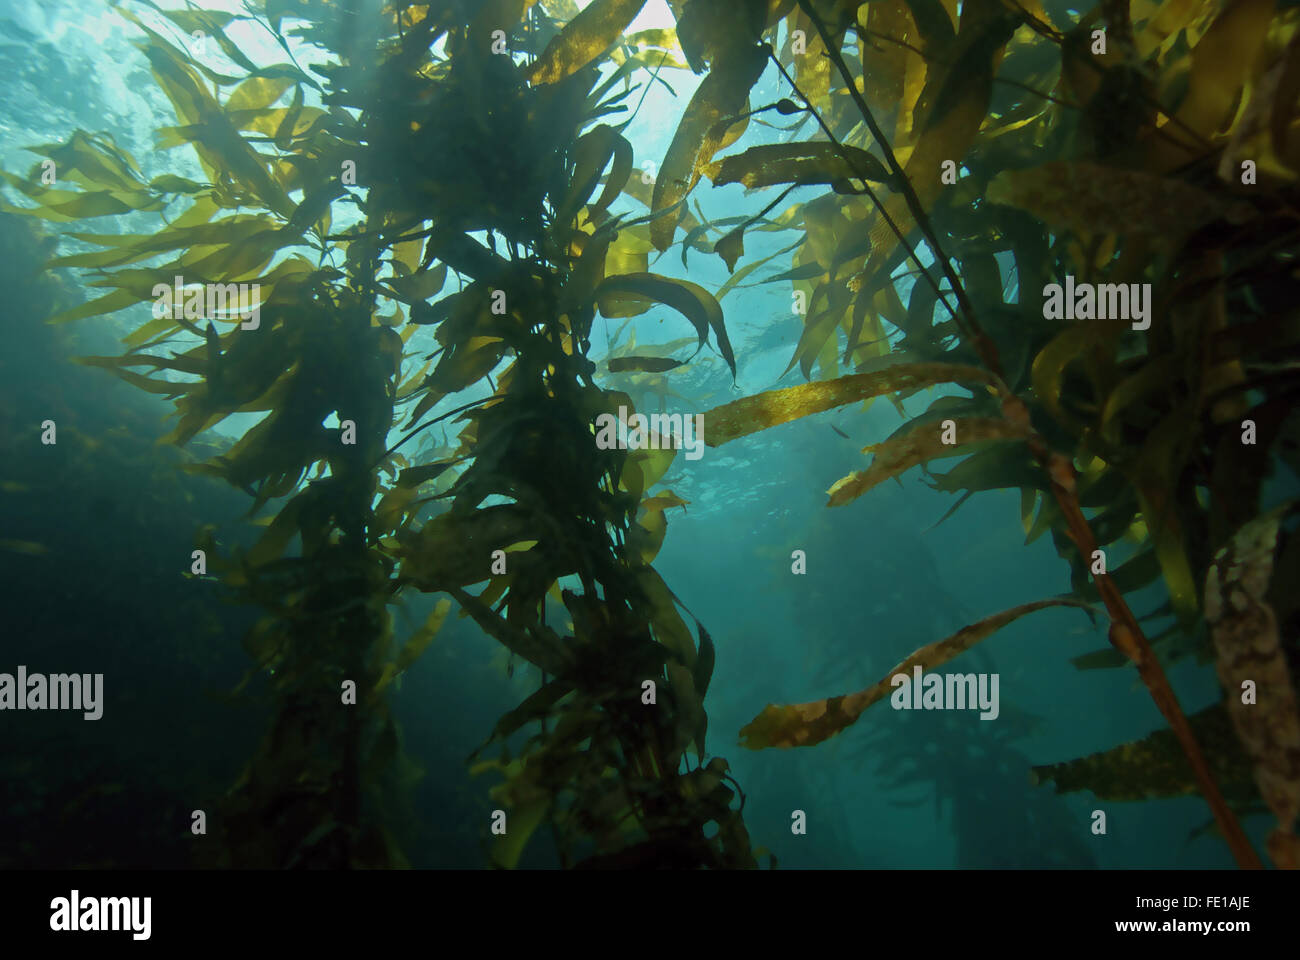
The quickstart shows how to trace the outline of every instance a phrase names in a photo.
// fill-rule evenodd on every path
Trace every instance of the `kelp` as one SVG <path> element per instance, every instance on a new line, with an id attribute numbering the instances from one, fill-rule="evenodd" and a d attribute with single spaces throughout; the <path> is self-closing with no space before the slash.
<path id="1" fill-rule="evenodd" d="M 240 73 L 218 74 L 124 9 L 145 37 L 138 45 L 177 116 L 158 144 L 193 147 L 204 179 L 145 176 L 110 137 L 82 132 L 36 150 L 58 164 L 63 184 L 5 174 L 27 204 L 4 209 L 57 222 L 185 208 L 152 234 L 75 233 L 94 248 L 54 263 L 90 271 L 100 295 L 58 317 L 70 321 L 150 302 L 156 281 L 259 282 L 260 328 L 162 316 L 139 325 L 122 356 L 88 360 L 175 403 L 179 445 L 237 413 L 267 414 L 229 449 L 190 469 L 219 476 L 275 511 L 257 545 L 225 556 L 205 539 L 213 573 L 268 614 L 244 642 L 259 671 L 274 669 L 275 722 L 228 810 L 231 861 L 243 865 L 388 865 L 402 860 L 382 826 L 383 778 L 399 756 L 384 691 L 433 639 L 446 609 L 397 645 L 386 608 L 409 590 L 444 594 L 494 639 L 538 668 L 540 687 L 489 734 L 496 799 L 511 815 L 492 862 L 518 865 L 531 835 L 549 825 L 567 865 L 752 865 L 753 859 L 723 761 L 704 752 L 713 642 L 652 568 L 678 498 L 651 490 L 672 463 L 673 450 L 602 451 L 591 442 L 594 418 L 636 405 L 598 383 L 589 344 L 595 317 L 637 317 L 658 302 L 680 313 L 736 376 L 737 360 L 719 302 L 764 263 L 790 253 L 762 283 L 790 283 L 805 303 L 790 361 L 809 383 L 738 400 L 704 415 L 713 446 L 872 396 L 887 396 L 907 422 L 867 449 L 876 459 L 830 489 L 836 507 L 917 466 L 959 505 L 983 490 L 1018 490 L 1027 543 L 1048 535 L 1070 572 L 1070 593 L 1052 602 L 1105 605 L 1112 649 L 1076 665 L 1136 670 L 1169 724 L 1141 748 L 1052 766 L 1057 782 L 1118 798 L 1199 789 L 1240 865 L 1259 862 L 1236 819 L 1259 804 L 1220 756 L 1226 718 L 1185 717 L 1163 672 L 1162 657 L 1232 658 L 1269 632 L 1241 629 L 1214 590 L 1236 579 L 1237 530 L 1257 531 L 1265 479 L 1279 460 L 1297 468 L 1296 192 L 1296 20 L 1272 3 L 1113 5 L 1069 24 L 1033 4 L 716 0 L 673 3 L 676 31 L 623 37 L 642 4 L 620 0 L 389 5 L 364 22 L 348 4 L 265 2 L 235 17 L 261 20 L 288 55 L 290 34 L 334 57 L 309 75 L 292 63 L 255 65 L 227 37 L 231 14 L 163 12 L 179 30 L 204 29 Z M 625 109 L 635 76 L 681 65 L 704 77 L 682 112 L 653 185 L 632 174 L 633 145 L 606 118 Z M 1148 317 L 1048 317 L 1041 300 L 1068 277 L 1088 285 L 1150 285 Z M 1278 736 L 1234 725 L 1279 824 L 1272 859 L 1293 863 L 1294 776 L 1278 774 Z M 689 344 L 640 347 L 611 344 L 604 370 L 664 396 Z M 782 191 L 759 214 L 713 222 L 686 203 L 703 181 Z M 649 254 L 673 245 L 720 256 L 733 275 L 715 295 L 694 282 L 649 273 Z M 810 743 L 856 718 L 822 700 L 822 711 L 750 744 Z M 767 110 L 797 118 L 780 144 L 752 146 L 739 138 Z M 459 431 L 421 459 L 398 449 L 426 428 L 455 418 Z M 778 253 L 744 263 L 747 229 L 796 234 Z M 749 94 L 770 63 L 785 86 L 776 105 L 753 107 Z M 940 383 L 965 390 L 910 416 L 902 401 Z M 1168 602 L 1139 619 L 1130 595 L 1159 581 Z M 1255 621 L 1280 600 L 1241 586 Z M 341 676 L 365 694 L 353 708 L 338 709 Z M 614 203 L 632 196 L 649 212 L 625 224 Z M 357 209 L 360 222 L 334 233 L 340 203 Z M 659 695 L 649 723 L 639 686 L 650 678 Z M 431 330 L 437 349 L 420 354 L 417 326 Z M 504 30 L 510 57 L 491 53 L 493 31 Z M 963 458 L 941 475 L 927 467 L 946 455 Z M 1107 50 L 1093 49 L 1096 23 L 1105 22 Z M 406 434 L 390 448 L 387 433 L 400 416 Z M 1130 760 L 1160 761 L 1147 781 Z"/>
<path id="2" fill-rule="evenodd" d="M 1250 522 L 1218 555 L 1206 575 L 1206 617 L 1219 649 L 1217 661 L 1226 699 L 1188 719 L 1214 766 L 1214 774 L 1235 806 L 1248 810 L 1271 809 L 1280 824 L 1268 840 L 1270 858 L 1279 866 L 1291 866 L 1293 841 L 1287 829 L 1293 818 L 1295 781 L 1290 744 L 1295 742 L 1295 703 L 1284 655 L 1278 646 L 1274 611 L 1263 591 L 1270 585 L 1274 548 L 1282 516 L 1289 511 L 1286 505 Z M 1194 794 L 1197 784 L 1171 732 L 1160 729 L 1142 740 L 1073 761 L 1035 768 L 1034 777 L 1055 782 L 1059 791 L 1089 789 L 1102 799 L 1131 800 Z M 1255 691 L 1260 684 L 1272 692 L 1264 702 L 1255 702 Z M 1083 660 L 1099 660 L 1097 654 Z"/>
<path id="3" fill-rule="evenodd" d="M 570 19 L 530 68 L 526 78 L 532 85 L 540 85 L 559 81 L 591 63 L 612 46 L 644 5 L 645 0 L 596 0 L 585 9 Z"/>
<path id="4" fill-rule="evenodd" d="M 749 724 L 741 730 L 742 743 L 749 748 L 812 746 L 834 736 L 855 722 L 868 707 L 889 695 L 896 685 L 891 681 L 900 675 L 910 678 L 914 668 L 934 670 L 1022 616 L 1048 607 L 1064 605 L 1086 607 L 1081 601 L 1070 599 L 1048 599 L 1018 606 L 971 624 L 945 639 L 918 649 L 872 686 L 854 693 L 803 704 L 785 705 L 769 705 Z"/>
<path id="5" fill-rule="evenodd" d="M 874 454 L 871 467 L 840 479 L 828 491 L 828 506 L 842 506 L 886 480 L 899 475 L 912 467 L 939 457 L 950 456 L 956 452 L 953 448 L 1000 440 L 1025 440 L 1028 435 L 1022 425 L 1006 420 L 990 418 L 965 418 L 946 421 L 953 433 L 953 439 L 945 437 L 944 432 L 929 426 L 863 449 Z"/>
<path id="6" fill-rule="evenodd" d="M 1104 48 L 1093 32 L 1097 13 L 1074 24 L 1052 23 L 1039 6 L 966 2 L 958 15 L 938 4 L 878 3 L 852 10 L 801 0 L 785 21 L 786 36 L 803 29 L 804 46 L 772 44 L 771 55 L 792 98 L 818 125 L 811 138 L 719 157 L 705 169 L 718 184 L 828 183 L 829 191 L 800 205 L 801 218 L 781 221 L 800 234 L 791 269 L 776 276 L 803 297 L 802 332 L 790 361 L 811 383 L 738 400 L 705 414 L 707 438 L 716 444 L 835 407 L 878 386 L 898 405 L 917 385 L 903 379 L 891 390 L 889 372 L 927 363 L 976 367 L 984 376 L 951 379 L 972 393 L 941 398 L 885 441 L 868 446 L 874 464 L 832 486 L 829 506 L 841 506 L 883 479 L 946 454 L 966 456 L 945 474 L 926 474 L 934 487 L 961 495 L 954 509 L 984 489 L 1020 490 L 1027 543 L 1048 534 L 1070 567 L 1071 598 L 1106 605 L 1112 650 L 1075 661 L 1081 668 L 1134 666 L 1170 725 L 1169 733 L 1240 865 L 1258 864 L 1127 597 L 1160 581 L 1175 621 L 1157 637 L 1163 655 L 1211 659 L 1202 587 L 1214 553 L 1259 512 L 1264 480 L 1280 460 L 1295 467 L 1293 407 L 1299 386 L 1295 354 L 1294 200 L 1294 18 L 1270 4 L 1179 4 L 1104 16 Z M 1146 314 L 1047 313 L 1043 301 L 1068 278 L 1092 289 L 1150 289 Z M 985 423 L 1003 442 L 966 449 L 940 431 L 967 422 Z M 1278 675 L 1270 684 L 1285 700 L 1296 682 Z M 1258 800 L 1234 791 L 1232 806 L 1253 811 Z M 1281 830 L 1291 822 L 1289 801 L 1282 806 Z M 833 353 L 852 370 L 838 377 Z M 897 268 L 908 262 L 911 294 Z M 729 259 L 739 276 L 752 266 Z M 1199 17 L 1202 29 L 1178 33 Z"/>
<path id="7" fill-rule="evenodd" d="M 608 214 L 631 175 L 631 148 L 618 129 L 598 121 L 627 97 L 638 62 L 626 57 L 608 80 L 598 72 L 642 3 L 600 0 L 578 14 L 570 4 L 390 5 L 358 32 L 352 10 L 328 4 L 283 5 L 268 0 L 237 16 L 260 22 L 288 53 L 285 29 L 333 55 L 315 80 L 291 65 L 254 65 L 223 32 L 232 15 L 162 11 L 180 28 L 206 31 L 243 74 L 218 75 L 125 8 L 120 11 L 145 34 L 139 45 L 178 117 L 159 142 L 194 147 L 207 183 L 166 176 L 145 183 L 137 163 L 108 138 L 82 132 L 43 149 L 83 191 L 45 190 L 34 175 L 8 180 L 39 205 L 14 209 L 56 221 L 160 209 L 179 200 L 186 209 L 153 234 L 78 234 L 104 251 L 70 256 L 54 265 L 90 269 L 109 293 L 56 319 L 68 321 L 151 301 L 157 282 L 259 283 L 258 321 L 162 313 L 128 335 L 125 355 L 87 360 L 173 402 L 178 420 L 169 440 L 183 446 L 237 412 L 267 414 L 218 456 L 189 466 L 243 489 L 272 514 L 252 548 L 221 551 L 210 528 L 199 535 L 211 575 L 266 614 L 243 641 L 256 673 L 267 671 L 273 705 L 271 729 L 221 812 L 225 863 L 254 867 L 395 866 L 406 862 L 385 822 L 402 759 L 386 700 L 391 685 L 431 645 L 455 605 L 489 635 L 537 668 L 541 689 L 502 719 L 478 753 L 499 745 L 500 759 L 479 762 L 504 777 L 490 792 L 510 819 L 489 853 L 495 866 L 516 866 L 535 831 L 549 824 L 563 863 L 604 867 L 624 860 L 693 868 L 755 865 L 723 759 L 706 757 L 704 700 L 716 656 L 712 641 L 650 565 L 680 497 L 651 491 L 671 462 L 673 450 L 600 450 L 591 431 L 597 415 L 633 406 L 628 396 L 599 388 L 588 354 L 592 321 L 653 300 L 679 310 L 736 370 L 721 306 L 702 286 L 646 272 L 653 234 Z M 444 595 L 421 626 L 397 644 L 388 608 L 411 590 Z M 410 459 L 398 449 L 426 427 L 458 416 L 457 438 Z M 666 372 L 684 361 L 632 356 L 612 359 L 610 371 Z M 407 370 L 417 327 L 430 328 L 439 346 L 414 377 Z M 440 402 L 485 384 L 489 393 L 430 417 Z M 355 206 L 360 220 L 333 233 L 338 203 Z M 491 31 L 504 28 L 515 59 L 492 52 Z M 404 437 L 389 447 L 389 430 L 407 413 Z M 500 150 L 499 131 L 510 130 L 512 151 Z M 571 622 L 556 630 L 557 603 Z"/>
<path id="8" fill-rule="evenodd" d="M 989 375 L 980 368 L 966 365 L 933 363 L 929 364 L 897 364 L 873 373 L 856 374 L 829 381 L 816 382 L 750 396 L 713 409 L 706 419 L 706 444 L 717 446 L 764 429 L 860 400 L 891 393 L 898 393 L 946 382 L 989 382 Z"/>
<path id="9" fill-rule="evenodd" d="M 1063 763 L 1036 766 L 1030 771 L 1035 783 L 1052 783 L 1059 793 L 1088 790 L 1100 800 L 1125 802 L 1193 795 L 1198 792 L 1198 784 L 1176 737 L 1167 729 L 1160 729 L 1141 739 Z M 1250 765 L 1241 754 L 1224 705 L 1218 704 L 1188 718 L 1198 740 L 1206 749 L 1216 779 L 1235 806 L 1246 807 L 1257 800 L 1258 794 L 1251 777 Z"/>

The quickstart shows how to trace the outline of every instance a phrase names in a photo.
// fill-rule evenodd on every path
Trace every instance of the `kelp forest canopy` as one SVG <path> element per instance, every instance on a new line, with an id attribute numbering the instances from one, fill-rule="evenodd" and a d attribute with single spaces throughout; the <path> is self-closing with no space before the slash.
<path id="1" fill-rule="evenodd" d="M 54 322 L 121 314 L 135 322 L 119 355 L 82 358 L 173 405 L 172 443 L 185 448 L 224 429 L 233 440 L 185 465 L 246 492 L 263 532 L 251 547 L 230 547 L 198 516 L 194 589 L 213 585 L 261 612 L 243 645 L 273 699 L 270 727 L 218 816 L 224 865 L 396 867 L 407 862 L 389 824 L 402 758 L 388 695 L 450 617 L 466 618 L 535 672 L 534 690 L 487 731 L 471 763 L 495 809 L 483 832 L 493 866 L 515 867 L 529 844 L 552 843 L 563 866 L 752 868 L 760 861 L 743 818 L 744 800 L 704 709 L 716 658 L 730 657 L 654 566 L 673 512 L 688 502 L 661 483 L 697 422 L 710 449 L 801 418 L 886 398 L 902 425 L 863 449 L 861 470 L 824 480 L 839 523 L 853 526 L 854 501 L 914 467 L 959 507 L 985 491 L 1018 490 L 1026 544 L 1049 535 L 1061 560 L 1062 593 L 996 612 L 923 646 L 872 687 L 804 703 L 757 705 L 734 750 L 809 747 L 841 733 L 915 669 L 932 672 L 1016 619 L 1063 605 L 1106 626 L 1112 643 L 1075 666 L 1134 672 L 1166 723 L 1142 740 L 1033 769 L 1038 782 L 1108 801 L 1200 794 L 1239 866 L 1300 867 L 1300 657 L 1293 500 L 1269 499 L 1272 478 L 1300 471 L 1299 208 L 1300 9 L 1272 0 L 1105 0 L 1085 10 L 1042 0 L 668 0 L 672 26 L 633 28 L 647 0 L 251 0 L 234 13 L 117 3 L 136 33 L 139 56 L 175 114 L 156 124 L 158 151 L 193 151 L 194 175 L 159 174 L 103 131 L 70 130 L 27 174 L 6 173 L 6 212 L 45 219 L 64 239 L 49 267 L 78 270 L 93 295 Z M 728 303 L 759 284 L 783 292 L 767 325 L 797 324 L 781 385 L 755 393 L 732 387 L 747 357 Z M 650 409 L 706 361 L 726 373 L 717 400 L 675 421 Z M 1164 672 L 1179 661 L 1218 672 L 1224 699 L 1188 716 Z M 650 155 L 630 127 L 650 89 L 674 95 L 667 149 Z M 391 610 L 417 593 L 434 599 L 426 622 L 399 630 Z M 656 343 L 610 336 L 651 311 L 666 318 Z M 274 39 L 279 58 L 256 60 L 234 39 L 251 27 Z M 711 220 L 699 198 L 730 187 L 742 215 Z M 1263 850 L 1242 829 L 1246 815 L 1270 818 Z"/>

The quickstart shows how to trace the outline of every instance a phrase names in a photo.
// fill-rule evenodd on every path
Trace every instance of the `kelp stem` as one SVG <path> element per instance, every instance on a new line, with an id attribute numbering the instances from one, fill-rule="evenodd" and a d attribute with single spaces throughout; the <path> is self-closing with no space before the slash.
<path id="1" fill-rule="evenodd" d="M 1218 787 L 1199 744 L 1160 663 L 1129 606 L 1109 574 L 1094 574 L 1094 581 L 1112 621 L 1109 636 L 1112 644 L 1133 661 L 1146 688 L 1177 738 L 1219 828 L 1240 868 L 1261 869 L 1262 864 L 1240 824 Z M 1029 446 L 1035 458 L 1047 470 L 1053 494 L 1067 521 L 1069 536 L 1084 557 L 1091 557 L 1098 548 L 1095 537 L 1080 507 L 1075 490 L 1075 470 L 1066 457 L 1048 449 L 1040 434 L 1031 431 Z M 1010 408 L 1009 416 L 1016 416 L 1015 407 L 1019 406 L 1019 415 L 1028 421 L 1028 411 L 1018 397 L 1006 397 L 1003 410 Z"/>
<path id="2" fill-rule="evenodd" d="M 807 0 L 799 0 L 799 6 L 815 25 L 827 51 L 874 138 L 882 150 L 913 217 L 927 239 L 958 300 L 963 318 L 955 317 L 986 368 L 998 378 L 1005 416 L 1027 427 L 1031 454 L 1048 475 L 1053 494 L 1069 524 L 1069 535 L 1084 557 L 1092 556 L 1098 545 L 1077 500 L 1074 467 L 1066 457 L 1049 449 L 1041 435 L 1032 428 L 1027 407 L 1007 387 L 996 346 L 980 329 L 972 304 L 948 257 L 943 253 L 915 190 L 899 165 L 893 151 L 853 79 L 852 75 L 824 23 Z M 1112 621 L 1111 641 L 1133 660 L 1150 695 L 1175 734 L 1221 831 L 1240 867 L 1257 869 L 1263 867 L 1236 817 L 1224 799 L 1162 667 L 1125 599 L 1106 573 L 1093 577 Z"/>

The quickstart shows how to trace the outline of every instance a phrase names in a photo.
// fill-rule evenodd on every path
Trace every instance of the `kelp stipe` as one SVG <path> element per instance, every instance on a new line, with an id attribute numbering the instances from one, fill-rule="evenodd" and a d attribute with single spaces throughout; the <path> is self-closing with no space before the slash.
<path id="1" fill-rule="evenodd" d="M 670 464 L 675 451 L 602 449 L 595 441 L 594 422 L 632 401 L 596 387 L 587 351 L 596 305 L 621 296 L 663 300 L 696 322 L 701 344 L 711 331 L 725 356 L 729 349 L 716 302 L 698 287 L 644 273 L 606 275 L 607 258 L 625 227 L 605 210 L 630 178 L 629 147 L 618 129 L 594 122 L 630 92 L 612 93 L 595 69 L 597 57 L 635 15 L 637 4 L 602 4 L 551 40 L 527 69 L 491 53 L 486 27 L 457 25 L 448 31 L 448 89 L 480 90 L 510 115 L 515 138 L 536 144 L 535 198 L 512 217 L 479 224 L 506 239 L 510 258 L 466 241 L 456 220 L 431 207 L 416 219 L 432 219 L 425 257 L 437 256 L 472 280 L 458 293 L 412 315 L 418 322 L 438 320 L 441 356 L 419 391 L 412 422 L 447 394 L 482 379 L 503 355 L 515 354 L 488 399 L 467 411 L 455 460 L 466 464 L 443 494 L 451 506 L 416 529 L 407 522 L 394 534 L 402 584 L 448 593 L 487 633 L 542 671 L 542 688 L 499 722 L 482 751 L 535 723 L 540 727 L 515 756 L 502 742 L 500 757 L 479 762 L 476 771 L 499 770 L 504 779 L 492 792 L 510 826 L 493 842 L 492 863 L 512 867 L 535 829 L 549 822 L 566 866 L 750 867 L 755 863 L 721 758 L 704 763 L 705 716 L 702 703 L 712 671 L 713 648 L 705 628 L 697 623 L 698 645 L 678 613 L 676 598 L 650 565 L 663 539 L 667 501 L 648 492 Z M 433 97 L 425 125 L 463 131 L 456 148 L 471 155 L 496 149 L 496 134 L 477 125 L 464 96 Z M 486 185 L 461 184 L 470 209 L 497 217 Z M 561 603 L 571 619 L 567 635 L 547 623 L 547 595 Z M 488 585 L 477 597 L 464 588 L 485 579 L 485 564 L 495 556 Z M 597 197 L 598 179 L 612 161 L 611 174 Z M 701 764 L 692 769 L 686 751 L 693 744 Z"/>

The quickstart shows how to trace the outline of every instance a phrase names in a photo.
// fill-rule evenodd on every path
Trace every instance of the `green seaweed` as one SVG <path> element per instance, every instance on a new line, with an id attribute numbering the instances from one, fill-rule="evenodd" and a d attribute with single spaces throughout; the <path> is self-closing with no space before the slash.
<path id="1" fill-rule="evenodd" d="M 522 4 L 392 6 L 361 35 L 326 41 L 358 15 L 350 5 L 267 3 L 248 12 L 284 43 L 283 27 L 334 50 L 319 84 L 291 64 L 257 67 L 222 32 L 231 16 L 163 11 L 179 27 L 206 30 L 244 74 L 217 75 L 123 7 L 145 38 L 139 45 L 178 116 L 160 142 L 193 146 L 208 182 L 139 177 L 137 163 L 108 140 L 77 131 L 66 144 L 43 148 L 84 191 L 23 190 L 41 206 L 13 209 L 58 221 L 183 205 L 157 233 L 77 235 L 105 252 L 71 255 L 52 264 L 93 270 L 106 295 L 56 317 L 64 322 L 150 301 L 159 282 L 258 282 L 264 291 L 257 324 L 158 314 L 128 337 L 126 354 L 88 359 L 137 387 L 168 396 L 177 411 L 171 441 L 183 446 L 235 413 L 266 412 L 228 449 L 188 469 L 221 478 L 273 511 L 254 546 L 223 553 L 210 531 L 199 537 L 212 573 L 238 597 L 266 610 L 243 644 L 271 686 L 271 728 L 222 809 L 223 862 L 243 867 L 400 866 L 406 862 L 385 817 L 403 768 L 386 688 L 431 642 L 447 607 L 398 647 L 387 606 L 407 590 L 445 594 L 489 634 L 542 670 L 542 690 L 502 721 L 484 747 L 526 728 L 522 752 L 487 761 L 505 774 L 493 793 L 512 821 L 490 854 L 495 865 L 514 866 L 535 829 L 549 822 L 565 862 L 745 867 L 755 862 L 720 759 L 705 763 L 703 695 L 712 671 L 713 644 L 698 624 L 699 649 L 676 612 L 677 600 L 649 566 L 637 508 L 667 464 L 661 454 L 598 450 L 591 440 L 594 417 L 627 401 L 596 386 L 586 354 L 597 304 L 614 297 L 648 297 L 678 308 L 735 368 L 720 307 L 701 287 L 639 271 L 607 275 L 604 260 L 622 225 L 606 209 L 630 176 L 615 129 L 596 122 L 628 96 L 601 82 L 598 66 L 637 4 L 598 5 L 556 35 Z M 444 415 L 426 419 L 438 402 L 486 383 L 491 395 L 459 405 L 459 439 L 433 463 L 407 459 L 398 448 Z M 400 382 L 415 325 L 432 325 L 440 348 L 420 380 Z M 511 50 L 541 58 L 526 68 L 490 50 L 499 25 Z M 332 233 L 331 211 L 341 202 L 360 210 L 358 225 Z M 562 598 L 571 634 L 554 628 L 547 594 Z M 658 683 L 658 708 L 648 713 L 640 700 L 644 680 Z M 388 448 L 386 436 L 405 407 L 404 440 Z M 381 296 L 398 300 L 396 320 L 379 315 Z M 664 502 L 646 514 L 662 539 Z M 438 298 L 449 274 L 460 276 L 461 291 Z M 322 108 L 305 106 L 305 87 L 320 89 Z M 509 548 L 509 574 L 497 569 L 493 552 Z M 598 177 L 613 158 L 615 167 L 597 200 Z M 364 196 L 341 169 L 354 164 Z M 500 130 L 511 129 L 512 150 L 501 150 Z M 593 136 L 612 144 L 592 154 Z"/>
<path id="2" fill-rule="evenodd" d="M 1201 791 L 1241 865 L 1259 862 L 1235 819 L 1258 808 L 1217 713 L 1185 717 L 1160 665 L 1179 658 L 1212 659 L 1203 588 L 1215 556 L 1263 511 L 1264 483 L 1281 462 L 1298 468 L 1295 180 L 1300 166 L 1289 77 L 1296 57 L 1293 17 L 1263 0 L 1192 4 L 1132 22 L 1125 4 L 1065 17 L 1033 4 L 770 0 L 673 2 L 677 36 L 624 37 L 640 2 L 415 2 L 251 1 L 241 15 L 158 10 L 173 26 L 166 35 L 119 5 L 176 120 L 156 132 L 160 149 L 192 148 L 203 178 L 145 175 L 111 136 L 83 131 L 32 150 L 57 164 L 62 184 L 5 173 L 21 200 L 3 211 L 56 223 L 158 215 L 157 230 L 68 234 L 87 247 L 48 264 L 82 271 L 98 294 L 55 315 L 64 324 L 156 301 L 158 283 L 260 284 L 259 319 L 156 314 L 125 337 L 125 353 L 82 359 L 174 405 L 173 444 L 191 449 L 234 414 L 261 414 L 256 425 L 186 469 L 245 491 L 265 528 L 254 544 L 223 549 L 210 527 L 199 534 L 211 576 L 264 614 L 243 643 L 271 697 L 270 729 L 223 808 L 223 863 L 241 866 L 402 866 L 389 811 L 406 773 L 387 699 L 390 685 L 433 641 L 451 606 L 535 670 L 538 688 L 499 720 L 471 762 L 500 776 L 490 794 L 512 825 L 489 849 L 491 864 L 517 866 L 536 833 L 549 829 L 565 866 L 754 866 L 726 763 L 705 750 L 714 643 L 653 567 L 676 495 L 655 491 L 673 452 L 602 450 L 591 441 L 595 418 L 636 404 L 606 384 L 589 355 L 595 318 L 637 317 L 656 303 L 672 308 L 736 378 L 738 363 L 720 300 L 776 254 L 745 263 L 746 230 L 795 234 L 776 273 L 755 282 L 789 284 L 805 306 L 788 365 L 810 382 L 722 405 L 705 417 L 712 445 L 856 401 L 886 395 L 906 422 L 867 449 L 873 461 L 829 487 L 836 510 L 916 465 L 960 506 L 986 490 L 1018 490 L 1027 543 L 1048 535 L 1069 573 L 1069 592 L 1036 604 L 1105 605 L 1113 649 L 1076 659 L 1079 668 L 1135 669 L 1171 727 L 1109 752 L 1036 769 L 1059 786 L 1117 799 Z M 682 111 L 653 188 L 634 174 L 626 123 L 637 84 L 663 83 L 678 54 L 702 80 Z M 1153 322 L 1051 316 L 1042 302 L 1067 275 L 1089 284 L 1150 284 Z M 664 397 L 688 344 L 609 346 L 614 384 Z M 674 247 L 718 255 L 733 277 L 719 292 L 649 272 L 649 253 Z M 710 221 L 687 202 L 703 182 L 783 190 L 756 215 Z M 234 21 L 258 22 L 286 53 L 283 63 L 255 64 L 225 32 Z M 789 723 L 751 746 L 806 744 L 852 721 L 788 715 Z M 808 138 L 724 153 L 773 109 Z M 432 616 L 399 642 L 388 608 L 413 592 L 441 595 Z M 237 72 L 217 73 L 170 37 L 208 34 Z M 786 89 L 778 103 L 754 108 L 749 94 L 770 65 Z M 902 402 L 937 383 L 962 387 L 913 416 Z M 295 62 L 289 38 L 314 45 L 331 59 L 308 73 Z M 1134 615 L 1134 595 L 1155 585 L 1162 595 L 1154 613 Z M 974 642 L 1032 603 L 954 637 Z M 1280 623 L 1294 623 L 1297 602 L 1271 593 Z M 645 216 L 614 212 L 624 195 L 645 205 Z M 957 452 L 963 459 L 936 475 L 928 464 Z M 1106 26 L 1110 50 L 1092 50 L 1097 23 Z M 921 776 L 956 782 L 932 759 Z M 640 700 L 646 679 L 656 683 L 655 710 Z M 1296 570 L 1294 538 L 1277 565 Z"/>

